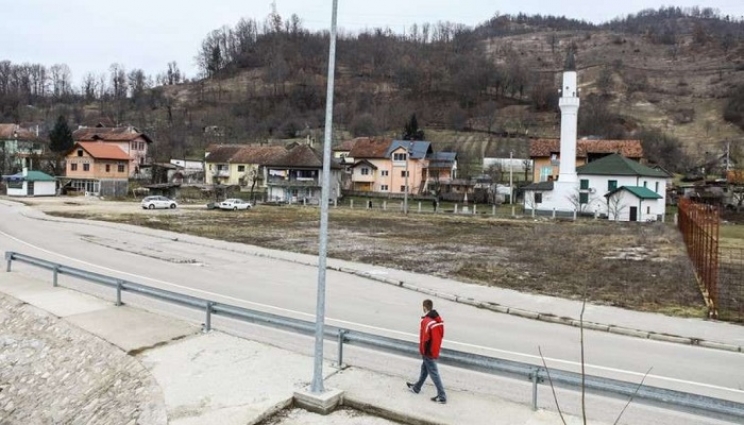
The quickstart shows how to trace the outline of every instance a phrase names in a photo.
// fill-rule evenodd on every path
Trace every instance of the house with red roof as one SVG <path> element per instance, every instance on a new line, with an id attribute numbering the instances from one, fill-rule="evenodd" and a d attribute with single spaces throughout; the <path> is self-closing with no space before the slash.
<path id="1" fill-rule="evenodd" d="M 66 155 L 66 175 L 64 179 L 67 187 L 95 196 L 125 196 L 128 190 L 128 179 L 130 175 L 129 169 L 131 157 L 117 145 L 98 141 L 100 142 L 77 142 Z"/>
<path id="2" fill-rule="evenodd" d="M 98 142 L 117 147 L 127 155 L 128 159 L 128 178 L 136 178 L 142 174 L 141 169 L 150 165 L 151 161 L 149 157 L 149 145 L 154 142 L 148 135 L 134 127 L 130 126 L 114 127 L 105 127 L 100 123 L 94 127 L 82 127 L 72 133 L 74 142 Z"/>

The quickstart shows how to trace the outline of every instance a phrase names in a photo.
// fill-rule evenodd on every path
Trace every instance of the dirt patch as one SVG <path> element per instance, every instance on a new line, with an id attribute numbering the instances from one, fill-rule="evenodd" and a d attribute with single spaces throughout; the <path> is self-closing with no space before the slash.
<path id="1" fill-rule="evenodd" d="M 703 316 L 705 308 L 677 230 L 671 226 L 662 224 L 609 223 L 602 221 L 559 222 L 499 219 L 444 215 L 402 215 L 398 213 L 366 210 L 332 209 L 329 224 L 329 257 L 450 278 L 468 282 L 575 299 L 580 299 L 586 285 L 587 297 L 591 302 L 640 310 L 664 312 L 688 316 Z M 194 209 L 171 215 L 124 209 L 119 213 L 105 212 L 55 211 L 53 215 L 118 222 L 295 252 L 317 254 L 318 244 L 319 212 L 314 208 L 260 206 L 248 212 L 228 212 Z"/>

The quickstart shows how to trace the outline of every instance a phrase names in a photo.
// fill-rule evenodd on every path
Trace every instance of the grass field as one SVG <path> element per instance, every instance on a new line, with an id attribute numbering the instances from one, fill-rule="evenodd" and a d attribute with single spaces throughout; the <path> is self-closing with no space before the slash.
<path id="1" fill-rule="evenodd" d="M 595 303 L 686 316 L 704 316 L 705 309 L 679 235 L 673 227 L 662 224 L 627 224 L 598 221 L 577 221 L 520 220 L 465 216 L 422 214 L 403 215 L 397 211 L 332 209 L 330 219 L 329 257 L 401 269 L 479 284 L 581 300 L 585 286 L 588 300 Z M 62 216 L 120 222 L 289 251 L 317 254 L 319 219 L 318 209 L 286 206 L 260 206 L 246 213 L 199 210 L 184 211 L 180 214 L 151 216 L 146 213 L 111 214 L 93 213 L 55 213 Z"/>

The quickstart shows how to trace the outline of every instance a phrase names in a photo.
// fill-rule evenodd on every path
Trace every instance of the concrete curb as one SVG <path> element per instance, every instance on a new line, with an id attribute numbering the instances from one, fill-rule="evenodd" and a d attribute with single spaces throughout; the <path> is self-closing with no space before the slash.
<path id="1" fill-rule="evenodd" d="M 382 418 L 401 423 L 413 425 L 447 425 L 447 424 L 433 421 L 420 417 L 414 415 L 409 412 L 402 412 L 373 405 L 363 401 L 356 399 L 352 396 L 345 395 L 341 405 L 347 407 L 360 411 Z"/>

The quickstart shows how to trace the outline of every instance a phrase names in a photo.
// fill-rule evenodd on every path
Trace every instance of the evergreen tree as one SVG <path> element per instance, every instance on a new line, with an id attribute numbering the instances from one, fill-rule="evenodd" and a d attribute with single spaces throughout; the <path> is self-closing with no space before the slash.
<path id="1" fill-rule="evenodd" d="M 57 120 L 54 127 L 50 133 L 49 137 L 50 139 L 50 145 L 49 147 L 52 152 L 59 153 L 65 153 L 73 147 L 74 143 L 71 131 L 64 116 L 60 115 Z"/>
<path id="2" fill-rule="evenodd" d="M 415 112 L 409 120 L 405 125 L 404 131 L 402 139 L 405 140 L 424 140 L 424 131 L 419 128 Z"/>

